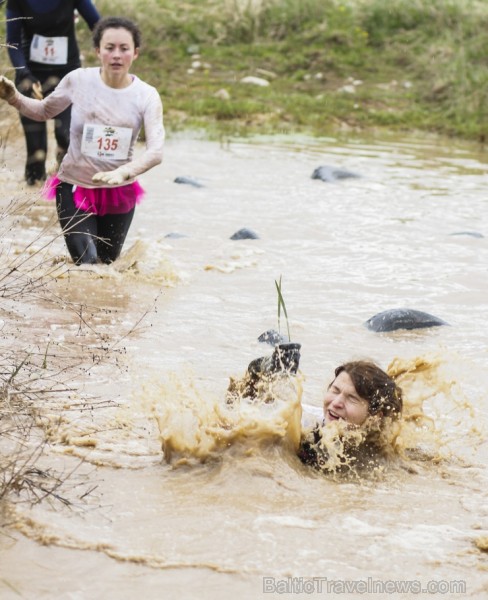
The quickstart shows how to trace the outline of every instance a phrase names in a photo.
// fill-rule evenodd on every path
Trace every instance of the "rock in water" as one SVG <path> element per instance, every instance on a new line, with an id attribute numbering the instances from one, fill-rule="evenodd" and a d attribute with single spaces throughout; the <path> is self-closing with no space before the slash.
<path id="1" fill-rule="evenodd" d="M 391 309 L 379 313 L 367 320 L 364 324 L 369 330 L 376 332 L 388 332 L 400 329 L 411 330 L 421 328 L 425 328 L 446 325 L 450 325 L 441 319 L 428 313 L 413 309 L 405 308 Z"/>
<path id="2" fill-rule="evenodd" d="M 484 235 L 479 232 L 473 231 L 461 231 L 459 232 L 455 232 L 448 235 L 455 236 L 459 236 L 463 235 L 468 236 L 475 238 L 480 238 L 478 239 L 484 238 Z"/>
<path id="3" fill-rule="evenodd" d="M 204 186 L 201 182 L 194 178 L 186 176 L 179 176 L 174 179 L 174 183 L 191 185 L 191 186 L 199 188 L 204 187 Z"/>
<path id="4" fill-rule="evenodd" d="M 258 341 L 264 343 L 274 346 L 285 343 L 289 342 L 288 337 L 284 336 L 275 330 L 271 329 L 264 332 L 258 337 Z"/>
<path id="5" fill-rule="evenodd" d="M 233 234 L 230 238 L 230 239 L 234 240 L 255 239 L 259 239 L 259 236 L 252 230 L 246 228 L 242 228 Z"/>
<path id="6" fill-rule="evenodd" d="M 179 232 L 171 232 L 167 234 L 166 233 L 165 238 L 177 239 L 187 237 L 185 234 L 177 233 Z"/>
<path id="7" fill-rule="evenodd" d="M 332 182 L 343 179 L 352 178 L 359 178 L 360 175 L 349 171 L 328 166 L 318 166 L 314 171 L 311 177 L 313 179 L 317 179 L 321 180 L 325 182 Z"/>

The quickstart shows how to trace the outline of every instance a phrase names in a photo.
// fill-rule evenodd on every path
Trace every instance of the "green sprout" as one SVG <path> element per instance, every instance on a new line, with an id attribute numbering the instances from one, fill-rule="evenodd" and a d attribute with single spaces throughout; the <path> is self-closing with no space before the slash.
<path id="1" fill-rule="evenodd" d="M 281 334 L 281 310 L 285 316 L 289 341 L 291 341 L 291 338 L 289 325 L 288 316 L 285 303 L 282 292 L 282 277 L 280 274 L 279 282 L 275 279 L 275 285 L 277 290 L 278 298 L 278 329 Z"/>

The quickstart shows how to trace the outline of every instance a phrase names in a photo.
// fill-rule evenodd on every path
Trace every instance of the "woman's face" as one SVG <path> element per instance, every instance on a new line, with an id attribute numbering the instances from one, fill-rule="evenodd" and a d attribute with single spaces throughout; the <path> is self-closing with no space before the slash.
<path id="1" fill-rule="evenodd" d="M 347 422 L 355 425 L 359 425 L 363 424 L 369 414 L 368 410 L 369 406 L 367 401 L 359 396 L 349 375 L 346 371 L 342 371 L 335 379 L 329 387 L 324 398 L 324 415 L 326 424 L 341 419 Z"/>
<path id="2" fill-rule="evenodd" d="M 132 34 L 124 28 L 108 28 L 103 33 L 100 42 L 100 47 L 96 49 L 98 58 L 101 61 L 102 69 L 107 76 L 114 76 L 119 77 L 127 74 L 132 63 L 138 55 L 138 49 L 135 48 Z"/>

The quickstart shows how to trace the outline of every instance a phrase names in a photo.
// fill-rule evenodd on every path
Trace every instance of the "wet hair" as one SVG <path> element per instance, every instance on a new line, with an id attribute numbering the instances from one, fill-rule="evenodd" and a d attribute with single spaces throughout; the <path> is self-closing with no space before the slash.
<path id="1" fill-rule="evenodd" d="M 391 377 L 374 363 L 369 361 L 353 361 L 342 364 L 335 369 L 335 378 L 342 372 L 346 372 L 350 377 L 359 396 L 368 402 L 369 408 L 369 414 L 374 415 L 380 413 L 385 417 L 389 417 L 395 419 L 401 415 L 403 407 L 403 397 L 401 389 Z"/>
<path id="2" fill-rule="evenodd" d="M 398 435 L 398 423 L 392 423 L 401 416 L 403 405 L 402 390 L 390 376 L 373 362 L 364 360 L 344 363 L 335 369 L 336 378 L 343 372 L 348 373 L 358 395 L 368 403 L 368 411 L 370 415 L 382 415 L 381 420 L 373 420 L 364 428 L 347 428 L 339 433 L 332 428 L 332 437 L 327 435 L 328 426 L 317 424 L 311 429 L 302 433 L 298 456 L 302 462 L 326 474 L 348 479 L 356 479 L 368 473 L 380 473 L 385 465 L 385 461 L 394 456 L 396 439 Z"/>
<path id="3" fill-rule="evenodd" d="M 135 48 L 140 48 L 141 44 L 141 33 L 139 27 L 131 20 L 121 17 L 106 17 L 97 22 L 93 30 L 92 38 L 94 47 L 99 49 L 103 33 L 108 29 L 118 29 L 122 28 L 127 30 L 132 36 Z"/>

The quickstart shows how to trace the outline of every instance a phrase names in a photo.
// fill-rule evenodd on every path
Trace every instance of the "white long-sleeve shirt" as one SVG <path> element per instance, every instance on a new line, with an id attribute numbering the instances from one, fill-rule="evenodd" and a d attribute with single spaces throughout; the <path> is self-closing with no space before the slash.
<path id="1" fill-rule="evenodd" d="M 89 188 L 104 187 L 93 182 L 92 177 L 96 172 L 113 170 L 124 165 L 130 177 L 125 183 L 130 183 L 133 179 L 161 162 L 163 157 L 164 131 L 162 102 L 156 89 L 134 76 L 131 85 L 121 89 L 110 88 L 103 81 L 98 67 L 76 69 L 64 77 L 53 92 L 41 101 L 28 98 L 17 92 L 11 104 L 22 114 L 34 120 L 43 121 L 53 118 L 69 106 L 72 105 L 69 149 L 59 168 L 58 176 L 61 181 Z M 143 126 L 145 137 L 146 150 L 136 159 L 132 160 L 134 145 Z"/>

